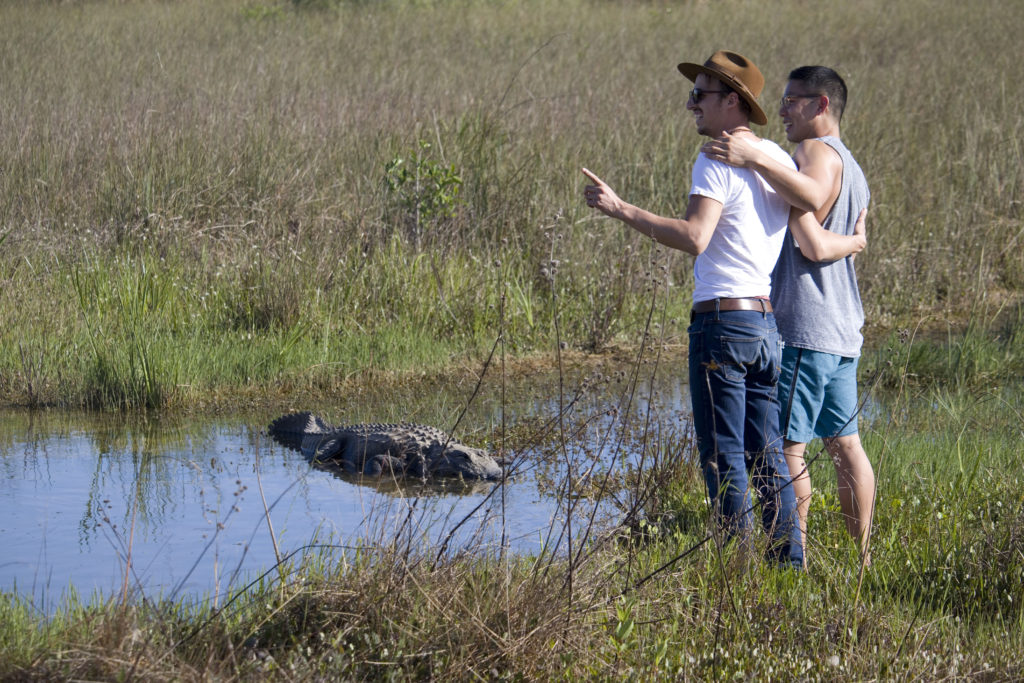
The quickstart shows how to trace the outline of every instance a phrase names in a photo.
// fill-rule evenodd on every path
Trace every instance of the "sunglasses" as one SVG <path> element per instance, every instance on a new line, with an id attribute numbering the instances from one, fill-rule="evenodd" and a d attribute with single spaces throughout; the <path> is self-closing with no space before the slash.
<path id="1" fill-rule="evenodd" d="M 689 93 L 689 100 L 696 104 L 700 102 L 706 94 L 725 94 L 731 92 L 730 90 L 705 90 L 695 86 Z"/>

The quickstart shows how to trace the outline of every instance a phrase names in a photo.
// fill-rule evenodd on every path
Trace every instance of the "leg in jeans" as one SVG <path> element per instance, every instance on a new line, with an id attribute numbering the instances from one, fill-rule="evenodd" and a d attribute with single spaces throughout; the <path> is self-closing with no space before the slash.
<path id="1" fill-rule="evenodd" d="M 759 312 L 730 312 L 696 314 L 690 329 L 690 376 L 695 428 L 709 495 L 731 533 L 749 529 L 751 519 L 747 474 L 749 467 L 762 503 L 762 519 L 772 539 L 773 554 L 789 565 L 802 566 L 802 551 L 795 511 L 795 501 L 781 445 L 778 427 L 778 404 L 775 385 L 778 379 L 779 343 L 773 317 Z"/>
<path id="2" fill-rule="evenodd" d="M 780 405 L 776 394 L 781 362 L 781 345 L 772 315 L 764 316 L 764 342 L 756 359 L 747 362 L 747 404 L 745 438 L 745 446 L 751 462 L 752 480 L 761 501 L 763 524 L 772 541 L 772 551 L 779 561 L 797 567 L 803 567 L 803 546 L 796 507 L 796 497 L 790 478 L 790 471 L 783 452 L 783 443 L 779 428 Z"/>
<path id="3" fill-rule="evenodd" d="M 716 345 L 720 326 L 716 325 L 712 313 L 697 314 L 690 330 L 690 345 L 689 368 L 691 397 L 697 443 L 709 496 L 716 512 L 729 535 L 744 535 L 751 527 L 750 499 L 742 430 L 746 389 L 742 376 L 724 372 L 722 366 L 711 356 L 710 347 Z"/>

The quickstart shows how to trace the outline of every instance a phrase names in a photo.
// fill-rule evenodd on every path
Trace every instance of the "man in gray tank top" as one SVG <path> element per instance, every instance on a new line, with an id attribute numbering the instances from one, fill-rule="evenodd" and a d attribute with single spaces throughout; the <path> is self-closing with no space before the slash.
<path id="1" fill-rule="evenodd" d="M 779 109 L 789 141 L 799 143 L 793 155 L 799 169 L 798 173 L 764 156 L 743 141 L 727 135 L 705 145 L 704 152 L 713 159 L 755 170 L 793 206 L 789 230 L 773 275 L 772 301 L 785 347 L 780 381 L 781 425 L 805 540 L 811 486 L 804 458 L 806 443 L 816 437 L 822 438 L 836 466 L 840 500 L 849 533 L 858 540 L 865 563 L 869 561 L 869 539 L 875 492 L 874 473 L 858 436 L 856 370 L 862 344 L 863 315 L 852 255 L 864 247 L 863 218 L 870 196 L 864 174 L 840 138 L 840 122 L 848 94 L 844 81 L 832 68 L 807 65 L 791 71 Z M 810 220 L 812 216 L 834 235 L 852 235 L 847 250 L 833 242 L 826 242 Z"/>

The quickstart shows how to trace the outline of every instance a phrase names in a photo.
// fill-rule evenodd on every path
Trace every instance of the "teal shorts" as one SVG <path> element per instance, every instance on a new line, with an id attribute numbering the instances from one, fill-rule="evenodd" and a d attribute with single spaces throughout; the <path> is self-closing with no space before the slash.
<path id="1" fill-rule="evenodd" d="M 807 443 L 813 439 L 852 435 L 858 432 L 857 368 L 859 359 L 789 346 L 785 346 L 782 355 L 782 368 L 779 382 L 780 430 L 786 440 L 799 443 Z"/>

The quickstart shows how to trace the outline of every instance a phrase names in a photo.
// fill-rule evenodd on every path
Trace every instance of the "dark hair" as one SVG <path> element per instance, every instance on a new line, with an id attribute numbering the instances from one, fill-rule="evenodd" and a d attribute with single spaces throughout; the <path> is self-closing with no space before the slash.
<path id="1" fill-rule="evenodd" d="M 740 95 L 737 90 L 733 88 L 725 82 L 718 79 L 724 91 L 721 96 L 724 97 L 731 93 L 737 93 L 740 106 L 740 110 L 745 113 L 749 117 L 752 113 L 752 109 L 750 105 L 743 96 Z"/>
<path id="2" fill-rule="evenodd" d="M 847 88 L 845 83 L 838 73 L 830 68 L 822 66 L 802 66 L 791 71 L 788 78 L 792 81 L 798 81 L 816 93 L 825 95 L 829 98 L 830 106 L 837 121 L 841 120 L 847 99 Z"/>

